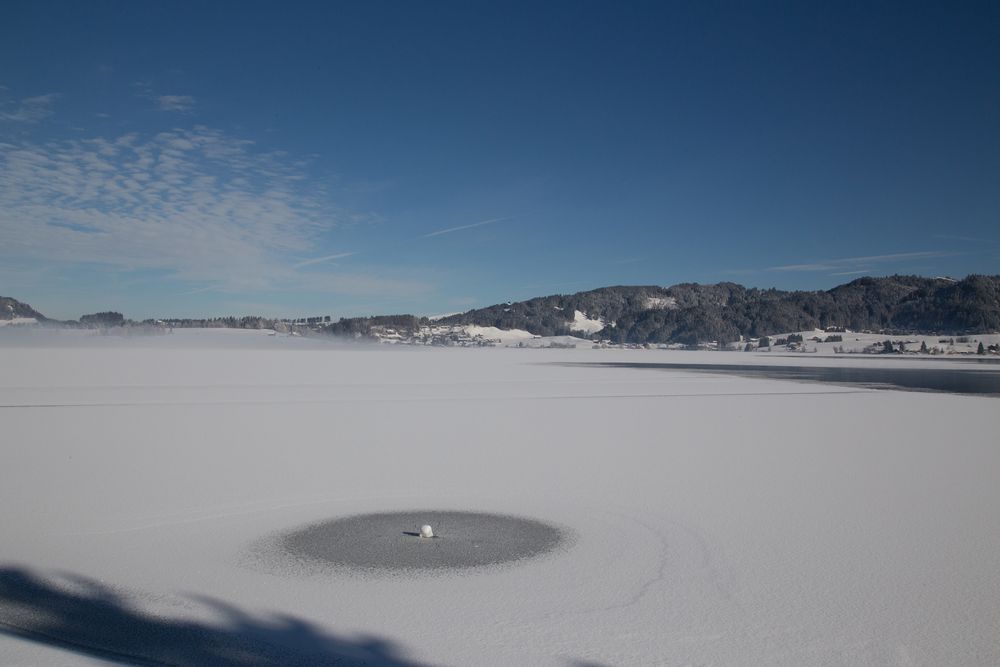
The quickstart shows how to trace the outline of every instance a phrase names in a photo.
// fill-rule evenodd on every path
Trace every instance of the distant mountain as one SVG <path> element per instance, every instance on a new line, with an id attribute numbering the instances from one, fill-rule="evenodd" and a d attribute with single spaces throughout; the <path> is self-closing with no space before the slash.
<path id="1" fill-rule="evenodd" d="M 599 320 L 606 325 L 592 337 L 631 343 L 694 343 L 711 340 L 728 341 L 777 333 L 822 328 L 841 327 L 853 330 L 887 330 L 957 334 L 1000 331 L 1000 276 L 971 275 L 962 280 L 911 276 L 865 277 L 826 291 L 785 291 L 751 288 L 732 283 L 705 285 L 688 283 L 666 288 L 655 286 L 627 286 L 609 287 L 568 295 L 555 295 L 478 309 L 439 319 L 438 324 L 467 324 L 523 329 L 539 335 L 579 334 L 586 324 Z M 588 319 L 582 322 L 576 310 Z"/>
<path id="2" fill-rule="evenodd" d="M 35 310 L 29 305 L 12 298 L 0 296 L 0 320 L 11 320 L 17 318 L 34 318 L 40 322 L 49 320 L 45 316 Z"/>
<path id="3" fill-rule="evenodd" d="M 167 325 L 287 329 L 288 325 L 353 339 L 391 328 L 398 332 L 414 332 L 425 326 L 477 326 L 524 330 L 540 336 L 574 335 L 623 343 L 674 343 L 693 344 L 709 341 L 731 342 L 739 339 L 814 329 L 842 328 L 857 331 L 867 330 L 900 333 L 974 334 L 1000 331 L 1000 276 L 971 275 L 961 280 L 912 276 L 864 277 L 826 291 L 785 291 L 749 288 L 731 282 L 706 285 L 686 283 L 670 287 L 648 286 L 614 286 L 566 295 L 554 295 L 495 305 L 433 320 L 406 314 L 341 319 L 331 323 L 318 321 L 300 325 L 259 317 L 170 320 Z M 29 318 L 62 326 L 165 325 L 157 319 L 135 324 L 118 313 L 108 312 L 81 317 L 80 322 L 53 322 L 26 304 L 8 297 L 0 297 L 0 319 Z"/>

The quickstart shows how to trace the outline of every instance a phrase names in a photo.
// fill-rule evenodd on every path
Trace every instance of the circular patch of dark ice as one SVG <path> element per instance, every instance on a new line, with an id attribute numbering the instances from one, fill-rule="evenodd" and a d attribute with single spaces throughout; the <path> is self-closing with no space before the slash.
<path id="1" fill-rule="evenodd" d="M 362 514 L 338 518 L 308 526 L 282 536 L 278 542 L 286 555 L 331 566 L 373 570 L 418 570 L 435 571 L 474 568 L 514 562 L 551 552 L 567 540 L 566 531 L 536 520 L 501 514 L 438 510 Z M 419 537 L 422 525 L 433 526 L 434 538 Z"/>

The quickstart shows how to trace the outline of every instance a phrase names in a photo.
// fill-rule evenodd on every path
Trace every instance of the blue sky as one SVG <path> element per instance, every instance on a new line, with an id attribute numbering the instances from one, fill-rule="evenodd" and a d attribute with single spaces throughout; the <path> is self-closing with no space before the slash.
<path id="1" fill-rule="evenodd" d="M 24 300 L 54 318 L 114 308 L 129 316 L 437 314 L 505 301 L 612 285 L 731 281 L 763 287 L 820 289 L 865 275 L 1000 273 L 1000 4 L 984 3 L 444 2 L 270 3 L 248 2 L 12 2 L 0 9 L 0 293 Z"/>

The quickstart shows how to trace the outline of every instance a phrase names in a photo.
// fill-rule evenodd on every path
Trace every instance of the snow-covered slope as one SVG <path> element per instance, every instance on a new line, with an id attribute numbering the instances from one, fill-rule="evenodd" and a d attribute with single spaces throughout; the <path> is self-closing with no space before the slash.
<path id="1" fill-rule="evenodd" d="M 578 331 L 586 333 L 595 333 L 605 328 L 605 324 L 603 320 L 599 319 L 591 319 L 585 314 L 578 310 L 574 311 L 574 322 L 569 327 L 571 331 Z"/>
<path id="2" fill-rule="evenodd" d="M 487 339 L 499 340 L 502 345 L 518 342 L 538 337 L 527 331 L 517 329 L 507 330 L 492 327 L 473 325 L 467 325 L 460 328 L 468 335 L 472 337 L 480 336 Z"/>

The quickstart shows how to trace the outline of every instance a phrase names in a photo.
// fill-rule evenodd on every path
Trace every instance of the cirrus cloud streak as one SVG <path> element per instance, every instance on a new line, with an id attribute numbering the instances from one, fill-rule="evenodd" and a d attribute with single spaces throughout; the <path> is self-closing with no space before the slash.
<path id="1" fill-rule="evenodd" d="M 766 271 L 789 272 L 804 272 L 837 271 L 843 272 L 832 275 L 846 275 L 873 270 L 869 268 L 861 268 L 881 264 L 946 257 L 959 254 L 951 251 L 923 251 L 921 252 L 912 252 L 887 254 L 823 260 L 815 262 L 785 265 L 769 267 Z"/>

